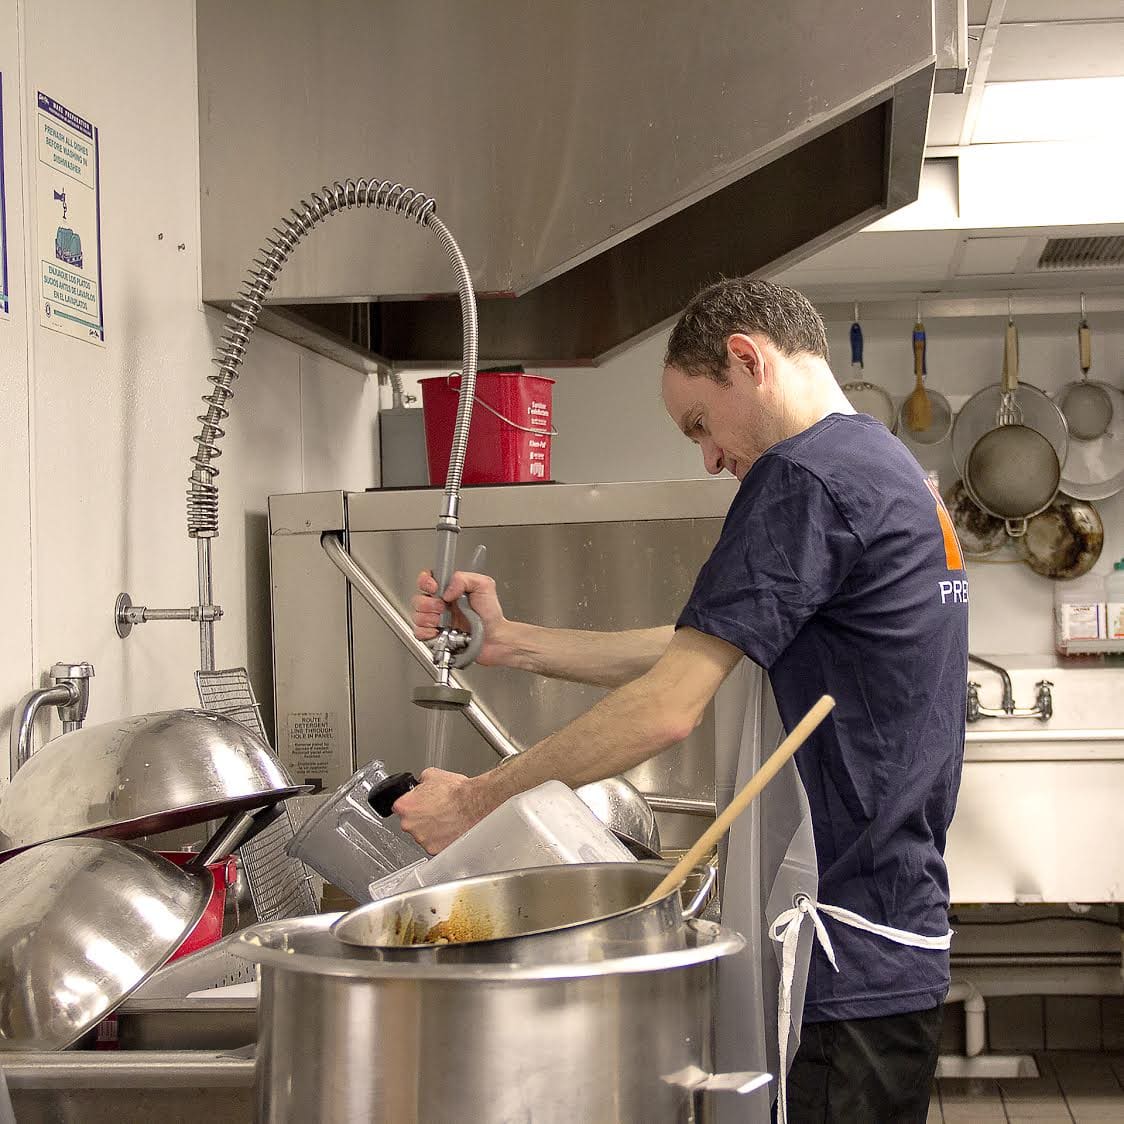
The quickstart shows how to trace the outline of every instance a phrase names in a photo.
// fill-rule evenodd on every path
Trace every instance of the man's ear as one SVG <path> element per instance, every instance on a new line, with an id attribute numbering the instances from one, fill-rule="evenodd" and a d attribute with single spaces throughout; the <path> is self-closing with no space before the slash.
<path id="1" fill-rule="evenodd" d="M 737 370 L 752 380 L 759 389 L 765 382 L 765 363 L 764 354 L 758 342 L 751 336 L 741 333 L 736 333 L 727 338 L 727 356 L 731 371 Z"/>

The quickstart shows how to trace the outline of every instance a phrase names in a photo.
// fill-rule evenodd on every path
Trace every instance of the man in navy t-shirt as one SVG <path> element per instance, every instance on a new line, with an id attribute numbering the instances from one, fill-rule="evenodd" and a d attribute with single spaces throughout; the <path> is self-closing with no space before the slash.
<path id="1" fill-rule="evenodd" d="M 742 482 L 721 534 L 675 627 L 611 634 L 549 629 L 505 619 L 489 578 L 457 573 L 440 601 L 432 577 L 422 574 L 415 603 L 415 634 L 430 639 L 444 604 L 467 592 L 487 631 L 481 661 L 617 688 L 582 717 L 502 767 L 473 779 L 432 769 L 395 806 L 404 827 L 432 852 L 439 850 L 510 796 L 554 777 L 576 786 L 623 771 L 686 737 L 729 672 L 746 656 L 768 672 L 783 723 L 789 729 L 823 693 L 834 695 L 836 708 L 795 756 L 812 815 L 819 870 L 818 902 L 804 904 L 829 932 L 837 971 L 821 946 L 814 951 L 807 985 L 802 1040 L 787 1083 L 790 1121 L 924 1121 L 937 1057 L 941 1004 L 948 987 L 948 884 L 942 853 L 958 790 L 963 752 L 967 657 L 967 585 L 960 548 L 941 499 L 905 448 L 879 422 L 854 412 L 830 371 L 823 322 L 807 300 L 791 289 L 745 278 L 718 282 L 695 297 L 670 335 L 663 377 L 664 402 L 673 421 L 700 448 L 709 473 L 731 472 Z"/>

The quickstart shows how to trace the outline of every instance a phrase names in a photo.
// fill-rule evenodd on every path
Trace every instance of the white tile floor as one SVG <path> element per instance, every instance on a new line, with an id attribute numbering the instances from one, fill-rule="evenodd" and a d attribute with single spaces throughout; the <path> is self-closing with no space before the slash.
<path id="1" fill-rule="evenodd" d="M 986 1124 L 991 1121 L 1012 1124 L 1102 1124 L 1107 1121 L 1124 1122 L 1124 1053 L 1106 1053 L 1075 1051 L 1054 1051 L 1035 1054 L 1041 1076 L 1037 1079 L 1017 1079 L 998 1081 L 943 1079 L 935 1084 L 927 1124 Z"/>

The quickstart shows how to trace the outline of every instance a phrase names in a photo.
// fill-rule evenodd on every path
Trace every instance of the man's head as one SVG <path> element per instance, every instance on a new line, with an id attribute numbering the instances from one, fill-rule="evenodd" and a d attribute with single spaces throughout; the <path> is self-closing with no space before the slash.
<path id="1" fill-rule="evenodd" d="M 828 349 L 823 321 L 809 301 L 795 290 L 750 277 L 722 280 L 701 291 L 688 306 L 671 333 L 664 362 L 663 395 L 668 412 L 687 437 L 700 445 L 708 472 L 729 471 L 741 479 L 764 450 L 813 424 L 837 407 L 847 408 L 827 365 Z"/>

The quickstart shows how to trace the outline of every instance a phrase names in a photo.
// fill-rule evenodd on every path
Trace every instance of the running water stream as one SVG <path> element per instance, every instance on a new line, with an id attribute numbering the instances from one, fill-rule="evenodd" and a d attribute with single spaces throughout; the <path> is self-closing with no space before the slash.
<path id="1" fill-rule="evenodd" d="M 426 766 L 443 769 L 447 769 L 449 760 L 449 722 L 451 711 L 444 707 L 434 707 L 427 710 L 426 729 Z"/>

